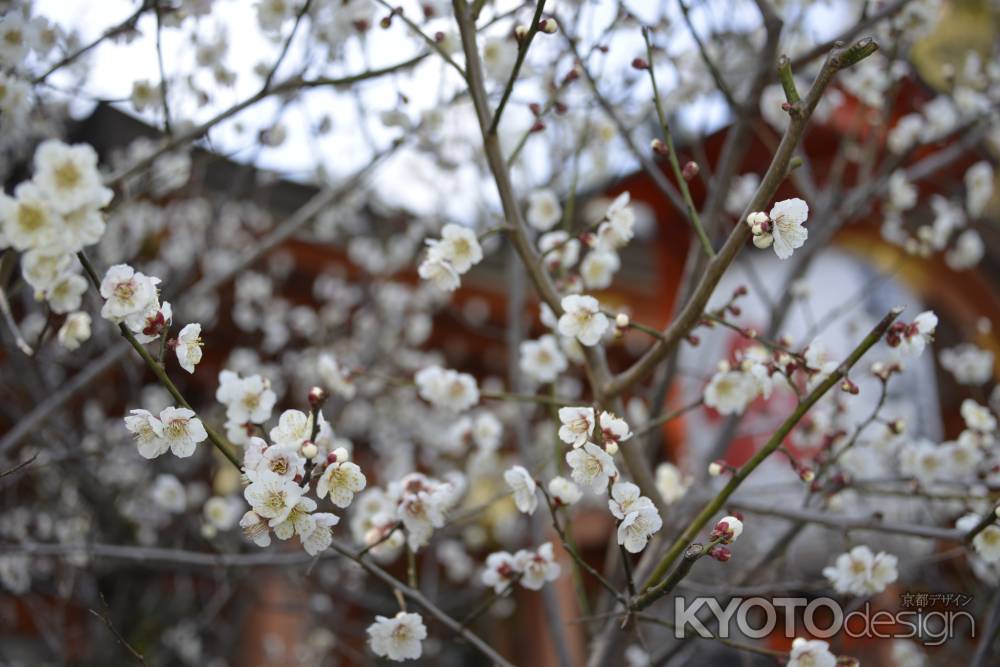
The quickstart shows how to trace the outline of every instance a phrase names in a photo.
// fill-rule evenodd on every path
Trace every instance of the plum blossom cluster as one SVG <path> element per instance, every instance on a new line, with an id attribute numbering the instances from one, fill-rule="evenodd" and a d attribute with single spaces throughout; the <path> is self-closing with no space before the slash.
<path id="1" fill-rule="evenodd" d="M 435 530 L 444 526 L 446 514 L 460 501 L 465 489 L 465 479 L 457 473 L 447 481 L 440 481 L 416 471 L 389 483 L 386 489 L 371 487 L 359 496 L 351 525 L 352 533 L 356 541 L 364 545 L 374 556 L 391 560 L 405 543 L 411 551 L 417 551 L 428 544 Z"/>
<path id="2" fill-rule="evenodd" d="M 713 408 L 721 414 L 741 414 L 757 397 L 770 398 L 774 385 L 773 375 L 793 362 L 787 354 L 777 359 L 767 349 L 760 345 L 754 345 L 738 352 L 736 362 L 720 361 L 716 371 L 704 389 L 703 398 L 705 405 Z"/>
<path id="3" fill-rule="evenodd" d="M 482 576 L 482 582 L 499 594 L 508 594 L 516 583 L 529 590 L 539 591 L 546 582 L 554 581 L 560 576 L 561 568 L 555 558 L 553 545 L 547 541 L 536 550 L 520 550 L 513 554 L 503 551 L 488 554 Z"/>
<path id="4" fill-rule="evenodd" d="M 105 300 L 101 312 L 102 317 L 117 324 L 126 326 L 139 343 L 149 343 L 162 338 L 167 346 L 173 349 L 180 366 L 189 373 L 194 373 L 196 365 L 201 361 L 203 353 L 203 341 L 201 337 L 201 324 L 190 323 L 183 327 L 176 338 L 167 340 L 172 322 L 172 307 L 168 301 L 160 302 L 158 286 L 161 280 L 137 271 L 127 264 L 118 264 L 108 269 L 99 286 L 100 294 Z"/>
<path id="5" fill-rule="evenodd" d="M 802 199 L 794 198 L 775 203 L 769 214 L 762 212 L 751 212 L 746 220 L 753 236 L 753 242 L 756 247 L 763 249 L 773 246 L 776 255 L 783 260 L 791 257 L 795 249 L 802 247 L 808 237 L 808 231 L 803 225 L 808 217 L 808 205 Z"/>
<path id="6" fill-rule="evenodd" d="M 483 251 L 474 230 L 457 224 L 451 223 L 444 226 L 441 231 L 442 235 L 440 239 L 432 239 L 427 241 L 428 250 L 425 258 L 418 268 L 419 275 L 439 289 L 448 292 L 453 291 L 459 287 L 461 282 L 460 276 L 466 273 L 483 259 Z"/>
<path id="7" fill-rule="evenodd" d="M 556 276 L 558 286 L 565 292 L 575 293 L 585 289 L 603 289 L 609 287 L 621 264 L 618 251 L 631 241 L 635 233 L 635 212 L 630 203 L 630 196 L 627 191 L 620 194 L 612 201 L 601 219 L 575 238 L 563 230 L 548 231 L 562 218 L 562 210 L 556 195 L 550 190 L 537 190 L 530 196 L 526 219 L 531 226 L 545 233 L 538 238 L 538 247 L 547 269 Z M 590 249 L 581 261 L 580 256 L 583 245 Z"/>
<path id="8" fill-rule="evenodd" d="M 47 140 L 38 147 L 34 155 L 32 178 L 17 185 L 12 196 L 0 193 L 0 251 L 8 247 L 21 253 L 21 273 L 33 290 L 36 300 L 45 301 L 53 313 L 74 314 L 73 321 L 60 336 L 65 345 L 73 349 L 89 337 L 89 323 L 78 313 L 87 284 L 74 254 L 98 242 L 104 234 L 105 224 L 102 210 L 112 199 L 112 191 L 103 185 L 97 164 L 97 155 L 91 146 L 84 144 L 68 145 L 57 140 Z"/>
<path id="9" fill-rule="evenodd" d="M 609 508 L 613 516 L 618 520 L 617 540 L 629 553 L 639 553 L 645 548 L 650 537 L 662 528 L 662 520 L 656 507 L 648 497 L 642 496 L 638 486 L 630 482 L 618 481 L 612 485 L 609 502 Z"/>
<path id="10" fill-rule="evenodd" d="M 583 447 L 598 435 L 608 454 L 613 455 L 617 453 L 620 443 L 628 440 L 633 435 L 626 421 L 610 412 L 602 411 L 598 418 L 595 410 L 590 407 L 562 407 L 558 412 L 560 423 L 558 434 L 560 440 L 576 449 Z"/>
<path id="11" fill-rule="evenodd" d="M 321 500 L 328 496 L 334 505 L 342 509 L 349 507 L 355 495 L 365 489 L 367 481 L 359 466 L 351 461 L 346 448 L 338 448 L 326 454 L 313 442 L 314 434 L 313 416 L 297 410 L 286 410 L 280 416 L 277 424 L 269 433 L 271 444 L 259 437 L 251 437 L 244 450 L 243 473 L 248 484 L 244 490 L 244 496 L 251 509 L 242 516 L 240 524 L 246 536 L 259 546 L 266 547 L 271 543 L 271 531 L 281 541 L 297 535 L 304 549 L 313 556 L 328 548 L 332 541 L 332 528 L 341 520 L 336 514 L 315 511 L 319 504 L 307 495 L 315 479 L 315 496 Z M 322 420 L 321 414 L 317 413 L 316 419 Z"/>
<path id="12" fill-rule="evenodd" d="M 139 454 L 145 459 L 154 459 L 169 451 L 179 458 L 187 458 L 194 454 L 197 444 L 203 442 L 207 437 L 206 429 L 194 412 L 186 407 L 166 407 L 157 417 L 144 409 L 134 409 L 124 419 L 125 425 L 135 441 Z"/>
<path id="13" fill-rule="evenodd" d="M 964 175 L 965 196 L 949 198 L 937 192 L 928 198 L 930 221 L 908 228 L 906 222 L 910 219 L 924 219 L 917 214 L 920 193 L 916 185 L 910 182 L 902 170 L 894 172 L 888 182 L 888 205 L 881 232 L 884 239 L 903 248 L 908 254 L 925 257 L 941 252 L 947 266 L 954 271 L 964 271 L 976 267 L 985 255 L 985 242 L 973 224 L 984 218 L 994 190 L 994 168 L 988 161 L 981 161 L 969 166 Z M 905 127 L 909 121 L 904 116 L 897 128 Z"/>

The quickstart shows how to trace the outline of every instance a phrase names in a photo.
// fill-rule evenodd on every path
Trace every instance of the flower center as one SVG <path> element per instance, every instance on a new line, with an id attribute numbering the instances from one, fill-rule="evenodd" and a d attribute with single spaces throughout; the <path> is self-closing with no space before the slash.
<path id="1" fill-rule="evenodd" d="M 78 186 L 82 179 L 82 175 L 80 171 L 73 162 L 68 161 L 59 165 L 54 172 L 55 181 L 59 189 L 70 190 Z"/>

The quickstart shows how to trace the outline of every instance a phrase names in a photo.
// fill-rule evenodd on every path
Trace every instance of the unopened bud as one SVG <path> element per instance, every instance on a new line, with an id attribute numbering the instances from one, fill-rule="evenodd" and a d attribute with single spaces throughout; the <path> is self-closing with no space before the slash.
<path id="1" fill-rule="evenodd" d="M 623 329 L 627 328 L 630 324 L 630 320 L 629 316 L 625 313 L 619 313 L 616 317 L 615 323 L 618 328 Z"/>
<path id="2" fill-rule="evenodd" d="M 742 521 L 734 516 L 726 516 L 717 523 L 711 534 L 712 539 L 720 539 L 723 544 L 729 544 L 736 540 L 741 534 L 743 530 L 743 525 Z"/>
<path id="3" fill-rule="evenodd" d="M 332 454 L 338 463 L 346 461 L 349 459 L 349 454 L 347 450 L 343 447 L 339 447 L 332 452 Z"/>
<path id="4" fill-rule="evenodd" d="M 556 33 L 558 29 L 558 25 L 556 21 L 552 18 L 547 18 L 540 21 L 538 25 L 538 29 L 542 32 L 548 34 L 552 34 Z"/>
<path id="5" fill-rule="evenodd" d="M 530 129 L 530 132 L 535 133 L 539 132 L 544 130 L 546 126 L 541 120 L 537 120 Z"/>
<path id="6" fill-rule="evenodd" d="M 810 468 L 804 466 L 799 469 L 799 476 L 802 481 L 807 483 L 811 482 L 815 479 L 815 475 L 814 471 Z"/>
<path id="7" fill-rule="evenodd" d="M 709 550 L 708 555 L 719 562 L 728 562 L 732 557 L 732 551 L 726 547 L 718 545 Z"/>
<path id="8" fill-rule="evenodd" d="M 855 395 L 859 394 L 859 388 L 854 382 L 847 378 L 844 378 L 841 384 L 841 390 L 845 392 L 850 394 Z"/>
<path id="9" fill-rule="evenodd" d="M 310 389 L 308 396 L 308 400 L 311 407 L 315 410 L 320 408 L 327 398 L 327 394 L 325 390 L 319 386 L 315 386 Z"/>
<path id="10" fill-rule="evenodd" d="M 645 70 L 649 69 L 649 64 L 645 59 L 637 57 L 632 61 L 631 65 L 634 69 L 641 70 Z"/>
<path id="11" fill-rule="evenodd" d="M 713 477 L 720 476 L 723 470 L 723 465 L 718 461 L 714 461 L 709 464 L 708 469 L 708 474 Z"/>
<path id="12" fill-rule="evenodd" d="M 693 161 L 688 161 L 684 166 L 682 170 L 682 174 L 684 179 L 689 182 L 695 178 L 699 173 L 700 169 L 697 163 Z"/>
<path id="13" fill-rule="evenodd" d="M 613 456 L 617 454 L 619 450 L 619 446 L 617 442 L 613 441 L 608 441 L 605 445 L 605 450 L 609 455 Z"/>
<path id="14" fill-rule="evenodd" d="M 665 156 L 669 153 L 666 145 L 662 140 L 658 138 L 654 138 L 651 142 L 651 148 L 656 155 Z"/>
<path id="15" fill-rule="evenodd" d="M 318 448 L 313 442 L 307 441 L 301 446 L 301 453 L 308 461 L 316 457 L 318 453 Z"/>
<path id="16" fill-rule="evenodd" d="M 523 40 L 526 36 L 528 32 L 527 26 L 521 25 L 517 25 L 514 30 L 514 34 L 517 40 L 519 41 Z"/>

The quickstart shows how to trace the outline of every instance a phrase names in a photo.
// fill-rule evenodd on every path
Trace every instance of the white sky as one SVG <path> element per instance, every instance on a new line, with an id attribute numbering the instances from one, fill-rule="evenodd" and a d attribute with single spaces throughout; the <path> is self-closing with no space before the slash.
<path id="1" fill-rule="evenodd" d="M 458 77 L 435 56 L 420 64 L 413 72 L 363 85 L 364 106 L 375 113 L 359 116 L 357 103 L 349 95 L 323 90 L 310 91 L 304 104 L 290 105 L 281 119 L 289 137 L 279 148 L 256 148 L 256 129 L 269 126 L 279 111 L 279 102 L 271 97 L 210 132 L 213 147 L 241 160 L 249 160 L 292 177 L 311 180 L 316 163 L 335 175 L 349 173 L 366 161 L 370 153 L 366 132 L 382 145 L 401 131 L 383 127 L 377 112 L 396 108 L 400 92 L 410 99 L 411 118 L 416 120 L 419 111 L 433 107 L 444 91 L 458 89 Z M 237 74 L 236 84 L 227 90 L 214 83 L 207 72 L 201 72 L 195 82 L 214 96 L 209 104 L 201 107 L 191 95 L 178 94 L 179 83 L 173 81 L 172 116 L 199 122 L 257 92 L 261 81 L 252 71 L 259 61 L 273 63 L 279 46 L 268 40 L 257 25 L 255 3 L 248 0 L 215 0 L 212 17 L 198 23 L 198 35 L 210 39 L 224 22 L 230 46 L 225 65 Z M 468 193 L 478 189 L 478 175 L 470 169 L 443 176 L 421 156 L 410 150 L 383 167 L 380 180 L 412 186 L 379 189 L 393 204 L 404 204 L 422 214 L 443 206 L 452 217 L 468 218 Z M 96 98 L 123 100 L 129 97 L 134 81 L 146 79 L 157 84 L 159 77 L 155 44 L 155 16 L 147 12 L 137 25 L 143 34 L 130 44 L 105 42 L 90 55 L 91 72 L 84 89 Z M 131 14 L 137 5 L 134 0 L 35 0 L 35 12 L 77 31 L 85 44 Z M 363 52 L 358 39 L 350 40 L 341 63 L 311 73 L 341 75 L 398 63 L 423 50 L 398 20 L 391 30 L 371 29 Z M 165 29 L 162 35 L 165 66 L 169 81 L 194 70 L 194 52 L 189 39 L 194 24 L 188 20 L 181 29 Z M 836 4 L 816 3 L 809 22 L 825 37 L 850 19 Z M 518 137 L 531 120 L 522 105 L 512 104 L 502 127 Z M 305 60 L 301 33 L 276 80 L 296 71 Z M 447 131 L 476 134 L 472 114 L 451 114 L 447 117 Z M 642 52 L 641 41 L 612 47 L 612 56 L 626 62 Z M 716 107 L 702 107 L 690 115 L 700 124 L 717 124 L 723 120 Z M 307 129 L 329 114 L 335 131 L 318 141 Z M 653 3 L 643 0 L 630 3 L 645 20 L 650 7 L 666 7 L 675 12 L 674 3 Z M 545 150 L 532 151 L 530 142 L 526 160 L 539 165 L 548 160 Z M 91 103 L 80 99 L 70 107 L 75 116 L 90 114 Z M 632 160 L 622 153 L 614 158 L 620 169 L 629 169 Z M 428 31 L 451 28 L 451 21 L 442 19 L 428 27 Z M 549 2 L 559 13 L 572 9 L 568 2 Z M 542 38 L 533 44 L 533 58 L 547 48 Z M 68 75 L 53 77 L 53 83 L 67 85 L 72 79 Z M 159 122 L 159 114 L 145 114 L 150 121 Z M 412 17 L 417 15 L 415 2 L 408 12 Z M 241 134 L 237 129 L 240 125 L 251 128 Z M 669 95 L 669 75 L 663 85 Z M 379 7 L 375 21 L 386 12 Z M 134 114 L 130 103 L 121 107 Z M 531 94 L 520 87 L 517 94 Z"/>

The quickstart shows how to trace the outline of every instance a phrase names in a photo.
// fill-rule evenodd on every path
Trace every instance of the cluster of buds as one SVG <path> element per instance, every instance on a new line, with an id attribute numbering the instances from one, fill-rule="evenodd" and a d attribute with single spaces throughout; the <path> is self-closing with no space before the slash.
<path id="1" fill-rule="evenodd" d="M 741 534 L 743 530 L 743 524 L 740 518 L 730 515 L 720 520 L 711 532 L 710 537 L 713 541 L 717 541 L 725 545 L 733 543 Z"/>
<path id="2" fill-rule="evenodd" d="M 764 250 L 773 244 L 772 223 L 769 217 L 766 213 L 758 211 L 759 212 L 752 212 L 747 216 L 746 223 L 750 227 L 753 238 L 753 242 L 756 247 Z"/>

